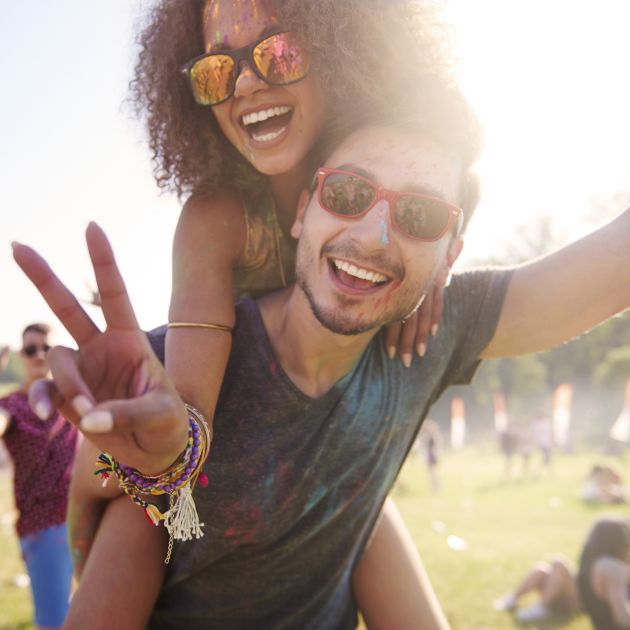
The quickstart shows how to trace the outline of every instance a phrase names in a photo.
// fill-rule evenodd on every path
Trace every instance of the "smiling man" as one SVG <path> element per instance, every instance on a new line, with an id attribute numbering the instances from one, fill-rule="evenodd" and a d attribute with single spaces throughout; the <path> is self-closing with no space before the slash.
<path id="1" fill-rule="evenodd" d="M 315 175 L 312 190 L 303 192 L 292 234 L 299 239 L 296 284 L 258 300 L 245 300 L 238 305 L 233 347 L 215 417 L 211 455 L 203 468 L 210 482 L 194 494 L 206 535 L 194 542 L 176 544 L 166 580 L 152 618 L 151 628 L 354 628 L 357 621 L 351 579 L 386 498 L 431 404 L 449 384 L 469 382 L 481 358 L 538 351 L 565 341 L 630 305 L 630 271 L 626 261 L 630 230 L 630 213 L 626 212 L 609 225 L 554 254 L 513 270 L 483 270 L 455 275 L 446 292 L 442 324 L 423 359 L 408 367 L 387 358 L 383 325 L 412 313 L 433 281 L 445 284 L 462 245 L 461 227 L 474 208 L 476 186 L 461 120 L 443 116 L 441 125 L 415 120 L 361 127 L 338 145 Z M 186 413 L 137 324 L 104 233 L 92 224 L 87 235 L 108 328 L 101 334 L 40 257 L 24 246 L 16 246 L 15 257 L 78 342 L 79 351 L 52 352 L 58 402 L 73 422 L 91 427 L 88 438 L 124 463 L 149 472 L 179 457 Z M 88 562 L 83 579 L 103 580 L 102 562 Z M 80 394 L 89 395 L 96 404 L 80 414 L 70 403 Z M 158 356 L 163 354 L 163 333 L 150 337 Z M 111 431 L 95 432 L 101 422 Z"/>

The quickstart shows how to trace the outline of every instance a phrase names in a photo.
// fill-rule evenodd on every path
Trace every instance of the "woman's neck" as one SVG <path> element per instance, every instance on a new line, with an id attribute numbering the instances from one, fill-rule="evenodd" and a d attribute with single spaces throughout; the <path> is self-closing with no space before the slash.
<path id="1" fill-rule="evenodd" d="M 279 222 L 284 232 L 288 235 L 295 218 L 299 196 L 302 190 L 308 186 L 308 170 L 305 164 L 301 164 L 289 172 L 269 177 L 271 193 L 274 201 Z"/>

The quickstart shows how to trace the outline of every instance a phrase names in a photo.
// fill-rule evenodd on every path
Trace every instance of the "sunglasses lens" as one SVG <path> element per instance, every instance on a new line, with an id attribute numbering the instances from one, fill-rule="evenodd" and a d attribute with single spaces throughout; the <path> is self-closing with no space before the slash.
<path id="1" fill-rule="evenodd" d="M 193 64 L 189 71 L 190 82 L 195 100 L 199 105 L 212 105 L 227 99 L 233 91 L 235 82 L 235 68 L 233 59 L 227 55 L 217 54 L 204 57 Z"/>
<path id="2" fill-rule="evenodd" d="M 41 349 L 45 354 L 50 350 L 50 346 L 46 345 L 40 346 L 33 344 L 29 344 L 28 346 L 24 347 L 23 351 L 26 356 L 30 358 L 34 357 Z"/>
<path id="3" fill-rule="evenodd" d="M 345 174 L 333 173 L 326 176 L 323 183 L 321 193 L 321 200 L 324 207 L 335 214 L 348 216 L 357 215 L 366 210 L 372 203 L 375 197 L 375 189 L 365 180 Z"/>
<path id="4" fill-rule="evenodd" d="M 398 198 L 394 210 L 394 222 L 399 228 L 413 237 L 424 240 L 435 240 L 442 234 L 448 223 L 450 214 L 449 209 L 437 200 L 409 195 L 403 195 Z"/>
<path id="5" fill-rule="evenodd" d="M 258 70 L 268 83 L 280 85 L 295 82 L 305 77 L 309 69 L 309 59 L 296 34 L 287 32 L 273 35 L 260 42 L 253 50 L 253 60 Z"/>

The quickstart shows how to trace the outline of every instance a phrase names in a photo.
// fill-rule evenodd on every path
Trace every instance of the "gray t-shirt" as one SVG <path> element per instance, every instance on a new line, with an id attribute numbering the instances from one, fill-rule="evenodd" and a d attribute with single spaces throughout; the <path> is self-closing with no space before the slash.
<path id="1" fill-rule="evenodd" d="M 208 488 L 196 487 L 195 498 L 205 534 L 199 541 L 176 543 L 166 582 L 152 617 L 150 628 L 231 629 L 355 629 L 358 617 L 351 589 L 351 575 L 388 494 L 431 404 L 449 384 L 469 382 L 479 362 L 478 357 L 493 335 L 510 273 L 503 271 L 477 271 L 456 276 L 446 293 L 442 325 L 422 360 L 415 359 L 409 369 L 386 357 L 382 330 L 371 340 L 354 369 L 316 400 L 301 392 L 285 374 L 273 351 L 255 302 L 247 299 L 237 306 L 237 322 L 232 349 L 214 421 L 214 435 L 210 455 L 204 468 L 209 480 Z M 163 333 L 151 339 L 160 356 L 163 352 Z"/>

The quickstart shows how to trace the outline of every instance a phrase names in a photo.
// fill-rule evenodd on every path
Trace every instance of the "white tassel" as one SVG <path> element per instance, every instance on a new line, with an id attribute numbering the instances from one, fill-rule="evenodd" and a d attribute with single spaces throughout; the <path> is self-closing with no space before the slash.
<path id="1" fill-rule="evenodd" d="M 188 541 L 194 537 L 198 539 L 203 536 L 202 528 L 205 523 L 200 523 L 191 489 L 190 484 L 186 484 L 176 493 L 176 497 L 169 510 L 164 516 L 164 523 L 170 537 L 175 540 Z"/>

